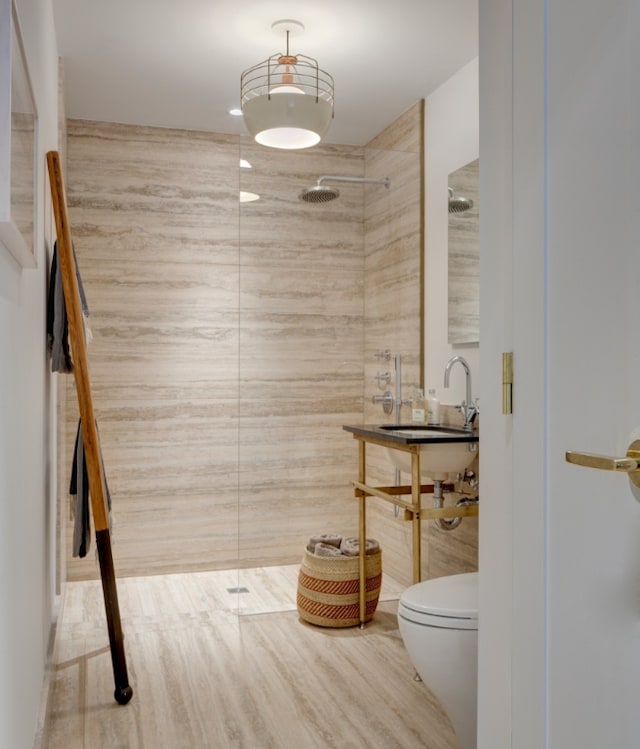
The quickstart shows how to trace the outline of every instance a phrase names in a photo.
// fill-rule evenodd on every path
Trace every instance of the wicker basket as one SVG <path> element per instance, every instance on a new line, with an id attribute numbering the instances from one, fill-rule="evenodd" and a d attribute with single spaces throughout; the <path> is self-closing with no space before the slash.
<path id="1" fill-rule="evenodd" d="M 359 557 L 319 557 L 305 550 L 298 577 L 297 608 L 301 619 L 313 624 L 328 627 L 349 627 L 360 624 L 359 603 Z M 365 621 L 371 620 L 377 608 L 381 586 L 382 574 L 381 551 L 366 555 L 366 610 Z"/>

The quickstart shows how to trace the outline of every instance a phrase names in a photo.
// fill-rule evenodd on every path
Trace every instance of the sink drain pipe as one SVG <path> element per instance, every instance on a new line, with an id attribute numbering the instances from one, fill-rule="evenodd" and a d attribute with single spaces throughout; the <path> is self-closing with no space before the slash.
<path id="1" fill-rule="evenodd" d="M 445 531 L 451 531 L 457 528 L 462 521 L 462 517 L 454 518 L 436 518 L 434 521 L 437 527 Z M 433 505 L 436 508 L 442 508 L 444 505 L 444 498 L 442 488 L 443 482 L 440 480 L 434 480 Z M 478 498 L 461 498 L 456 504 L 456 506 L 470 506 L 478 503 Z"/>

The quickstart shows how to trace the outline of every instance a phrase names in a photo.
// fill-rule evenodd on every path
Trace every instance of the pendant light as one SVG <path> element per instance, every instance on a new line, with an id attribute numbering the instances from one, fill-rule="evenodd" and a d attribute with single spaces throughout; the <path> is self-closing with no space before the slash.
<path id="1" fill-rule="evenodd" d="M 319 68 L 316 60 L 301 54 L 291 55 L 289 49 L 290 35 L 301 33 L 305 26 L 299 21 L 287 19 L 273 22 L 272 30 L 286 33 L 286 52 L 274 54 L 264 61 L 244 71 L 241 76 L 241 103 L 244 120 L 249 132 L 259 144 L 273 148 L 288 149 L 302 149 L 316 145 L 327 131 L 333 117 L 334 85 L 332 76 Z"/>

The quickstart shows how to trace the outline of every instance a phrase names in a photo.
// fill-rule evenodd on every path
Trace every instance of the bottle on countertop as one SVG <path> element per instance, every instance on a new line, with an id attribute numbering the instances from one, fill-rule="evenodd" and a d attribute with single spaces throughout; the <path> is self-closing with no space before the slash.
<path id="1" fill-rule="evenodd" d="M 437 399 L 435 389 L 430 389 L 428 392 L 428 397 L 426 401 L 426 423 L 429 425 L 440 425 L 440 403 L 438 397 Z"/>
<path id="2" fill-rule="evenodd" d="M 417 389 L 416 394 L 412 402 L 412 422 L 417 423 L 424 424 L 426 420 L 426 403 L 424 397 L 424 391 L 421 389 Z"/>

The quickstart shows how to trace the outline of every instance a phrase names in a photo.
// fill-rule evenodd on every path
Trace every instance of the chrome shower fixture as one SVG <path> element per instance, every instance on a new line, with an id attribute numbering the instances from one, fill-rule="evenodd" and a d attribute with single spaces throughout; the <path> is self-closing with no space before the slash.
<path id="1" fill-rule="evenodd" d="M 314 203 L 321 203 L 328 202 L 340 196 L 339 190 L 335 187 L 322 185 L 323 181 L 377 184 L 384 184 L 388 190 L 391 182 L 389 177 L 382 179 L 376 179 L 353 177 L 348 177 L 328 175 L 324 175 L 319 178 L 315 186 L 303 189 L 299 195 L 299 199 L 305 202 Z"/>
<path id="2" fill-rule="evenodd" d="M 455 196 L 454 188 L 448 187 L 449 198 L 448 203 L 448 213 L 459 213 L 464 212 L 472 208 L 474 204 L 472 199 L 461 196 Z"/>

